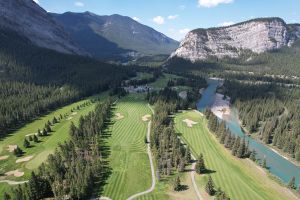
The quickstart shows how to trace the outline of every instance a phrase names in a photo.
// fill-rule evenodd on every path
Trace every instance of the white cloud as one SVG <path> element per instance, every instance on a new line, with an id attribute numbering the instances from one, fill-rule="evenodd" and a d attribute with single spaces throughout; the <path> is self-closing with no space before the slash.
<path id="1" fill-rule="evenodd" d="M 209 8 L 217 6 L 220 4 L 229 4 L 234 2 L 234 0 L 198 0 L 198 6 L 201 6 Z"/>
<path id="2" fill-rule="evenodd" d="M 164 17 L 160 16 L 157 16 L 153 18 L 152 21 L 157 24 L 161 25 L 165 23 L 165 21 Z"/>
<path id="3" fill-rule="evenodd" d="M 32 0 L 37 4 L 39 4 L 39 0 Z"/>
<path id="4" fill-rule="evenodd" d="M 84 3 L 82 2 L 78 2 L 80 1 L 76 2 L 75 1 L 75 6 L 80 7 L 84 7 Z"/>
<path id="5" fill-rule="evenodd" d="M 219 23 L 218 26 L 229 26 L 234 24 L 234 22 L 232 21 L 227 21 L 225 22 Z"/>
<path id="6" fill-rule="evenodd" d="M 132 19 L 139 22 L 140 20 L 141 19 L 137 17 L 133 17 Z"/>
<path id="7" fill-rule="evenodd" d="M 173 20 L 178 18 L 180 16 L 178 15 L 169 15 L 168 18 L 169 20 Z"/>
<path id="8" fill-rule="evenodd" d="M 189 31 L 190 33 L 190 29 L 186 28 L 182 29 L 180 29 L 179 32 L 181 35 L 186 35 Z"/>

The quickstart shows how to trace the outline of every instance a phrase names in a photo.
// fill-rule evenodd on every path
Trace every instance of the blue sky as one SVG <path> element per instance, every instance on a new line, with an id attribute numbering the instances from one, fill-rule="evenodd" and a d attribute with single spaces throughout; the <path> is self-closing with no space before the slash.
<path id="1" fill-rule="evenodd" d="M 48 11 L 58 13 L 62 13 L 67 11 L 78 12 L 90 11 L 99 15 L 104 15 L 119 14 L 131 17 L 146 25 L 150 26 L 172 38 L 179 40 L 183 38 L 187 31 L 197 28 L 205 28 L 231 24 L 247 20 L 252 18 L 263 17 L 272 17 L 274 16 L 283 18 L 287 23 L 300 23 L 300 0 L 33 0 L 38 2 L 41 7 Z"/>

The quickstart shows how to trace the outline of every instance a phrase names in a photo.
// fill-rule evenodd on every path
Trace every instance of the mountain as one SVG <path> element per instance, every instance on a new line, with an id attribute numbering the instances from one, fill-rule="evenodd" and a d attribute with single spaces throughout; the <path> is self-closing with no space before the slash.
<path id="1" fill-rule="evenodd" d="M 264 52 L 276 50 L 286 46 L 291 46 L 296 40 L 300 38 L 300 24 L 286 24 L 281 18 L 260 18 L 225 27 L 202 29 L 197 29 L 189 32 L 181 43 L 179 47 L 171 56 L 185 59 L 193 62 L 207 59 L 211 57 L 224 58 L 228 57 L 231 58 L 237 58 L 243 54 L 250 51 L 251 53 L 260 54 Z"/>
<path id="2" fill-rule="evenodd" d="M 67 12 L 63 14 L 52 14 L 53 18 L 65 28 L 71 36 L 74 41 L 82 48 L 93 56 L 102 59 L 114 57 L 118 57 L 142 55 L 147 55 L 170 54 L 178 47 L 179 43 L 176 41 L 162 34 L 147 26 L 141 24 L 129 17 L 119 15 L 103 16 L 99 16 L 90 12 L 78 13 Z"/>
<path id="3" fill-rule="evenodd" d="M 76 45 L 71 42 L 70 38 L 66 32 L 56 23 L 48 13 L 31 0 L 11 0 L 7 1 L 1 0 L 0 3 L 0 27 L 3 28 L 9 29 L 27 38 L 33 43 L 38 46 L 58 51 L 63 53 L 74 54 L 79 54 L 83 55 L 85 53 L 79 49 Z"/>

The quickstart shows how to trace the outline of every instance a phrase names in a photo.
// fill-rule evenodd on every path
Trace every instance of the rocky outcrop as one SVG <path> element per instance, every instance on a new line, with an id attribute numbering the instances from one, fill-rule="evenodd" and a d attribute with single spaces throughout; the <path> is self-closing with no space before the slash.
<path id="1" fill-rule="evenodd" d="M 256 19 L 226 27 L 203 29 L 197 29 L 189 32 L 181 43 L 179 48 L 170 56 L 173 57 L 177 57 L 189 60 L 193 62 L 206 59 L 212 57 L 223 58 L 227 57 L 236 58 L 246 51 L 250 51 L 256 53 L 261 53 L 278 49 L 284 46 L 291 46 L 300 36 L 300 24 L 293 24 L 287 25 L 281 18 L 265 18 L 263 19 Z"/>
<path id="2" fill-rule="evenodd" d="M 85 53 L 79 49 L 76 45 L 72 43 L 68 35 L 64 32 L 63 28 L 58 25 L 51 17 L 48 13 L 31 0 L 6 0 L 8 1 L 0 0 L 0 27 L 10 29 L 16 32 L 20 35 L 25 37 L 33 43 L 38 46 L 46 48 L 55 50 L 63 53 L 76 54 L 84 55 Z"/>

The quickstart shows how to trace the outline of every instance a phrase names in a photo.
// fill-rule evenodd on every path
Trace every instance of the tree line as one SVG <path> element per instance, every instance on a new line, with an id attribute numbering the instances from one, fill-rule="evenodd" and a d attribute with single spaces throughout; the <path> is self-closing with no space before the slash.
<path id="1" fill-rule="evenodd" d="M 105 124 L 110 115 L 110 111 L 112 100 L 108 99 L 106 102 L 97 104 L 95 110 L 84 117 L 80 118 L 78 127 L 72 123 L 70 129 L 70 141 L 64 143 L 59 145 L 54 154 L 49 155 L 47 161 L 39 167 L 37 172 L 32 172 L 29 182 L 15 188 L 12 191 L 14 199 L 19 200 L 36 200 L 45 198 L 54 197 L 57 199 L 89 199 L 93 194 L 93 187 L 103 179 L 103 173 L 104 165 L 101 158 L 100 141 Z"/>

